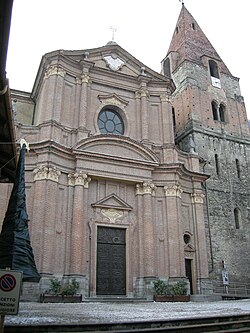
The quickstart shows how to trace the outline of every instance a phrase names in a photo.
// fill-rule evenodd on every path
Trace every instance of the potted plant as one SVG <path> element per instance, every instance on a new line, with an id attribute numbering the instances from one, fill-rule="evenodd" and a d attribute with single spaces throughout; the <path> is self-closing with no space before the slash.
<path id="1" fill-rule="evenodd" d="M 190 301 L 190 295 L 187 295 L 188 288 L 187 287 L 187 283 L 185 280 L 181 280 L 175 283 L 170 285 L 168 284 L 164 281 L 159 279 L 160 280 L 154 281 L 154 300 L 158 302 L 183 302 Z"/>
<path id="2" fill-rule="evenodd" d="M 179 302 L 185 302 L 190 301 L 190 295 L 187 294 L 188 290 L 187 286 L 187 282 L 185 280 L 181 280 L 172 285 L 172 289 L 174 296 L 174 301 Z"/>
<path id="3" fill-rule="evenodd" d="M 74 279 L 63 285 L 62 284 L 57 278 L 52 278 L 54 279 L 50 279 L 50 287 L 49 291 L 44 293 L 40 295 L 40 300 L 41 302 L 52 303 L 65 302 L 63 303 L 74 302 L 81 302 L 82 300 L 82 295 L 76 294 L 79 289 L 79 282 L 78 282 Z"/>
<path id="4" fill-rule="evenodd" d="M 160 280 L 154 281 L 154 300 L 158 302 L 168 302 L 173 301 L 173 296 L 171 288 L 165 281 L 158 279 Z"/>

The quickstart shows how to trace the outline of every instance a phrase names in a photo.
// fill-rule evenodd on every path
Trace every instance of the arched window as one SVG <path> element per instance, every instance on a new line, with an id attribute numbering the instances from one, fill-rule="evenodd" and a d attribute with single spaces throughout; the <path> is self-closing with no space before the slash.
<path id="1" fill-rule="evenodd" d="M 239 161 L 237 158 L 235 161 L 236 163 L 237 176 L 240 180 L 240 166 Z"/>
<path id="2" fill-rule="evenodd" d="M 210 73 L 212 84 L 214 87 L 221 88 L 221 84 L 219 74 L 217 63 L 213 60 L 209 60 L 209 67 Z"/>
<path id="3" fill-rule="evenodd" d="M 211 103 L 212 107 L 213 119 L 215 120 L 219 120 L 218 113 L 218 107 L 216 102 L 214 101 L 212 101 L 212 105 Z"/>
<path id="4" fill-rule="evenodd" d="M 234 211 L 234 212 L 235 228 L 238 229 L 240 229 L 241 221 L 241 212 L 239 208 L 235 208 Z"/>
<path id="5" fill-rule="evenodd" d="M 225 122 L 225 106 L 222 104 L 220 104 L 219 108 L 219 112 L 220 120 L 221 122 Z"/>
<path id="6" fill-rule="evenodd" d="M 118 112 L 110 107 L 109 107 L 102 109 L 98 116 L 98 125 L 99 129 L 102 134 L 110 134 L 123 135 L 124 133 L 124 123 L 122 119 L 122 118 Z"/>
<path id="7" fill-rule="evenodd" d="M 176 125 L 175 111 L 174 107 L 172 107 L 172 108 L 172 113 L 173 125 L 175 131 Z"/>
<path id="8" fill-rule="evenodd" d="M 219 159 L 217 154 L 215 154 L 215 160 L 216 174 L 219 175 L 220 173 Z"/>
<path id="9" fill-rule="evenodd" d="M 212 77 L 220 79 L 218 78 L 220 78 L 219 75 L 217 63 L 213 60 L 209 60 L 209 64 L 210 74 Z"/>
<path id="10" fill-rule="evenodd" d="M 163 65 L 163 70 L 164 76 L 169 77 L 167 78 L 171 78 L 170 62 L 169 58 L 168 57 L 164 62 Z"/>

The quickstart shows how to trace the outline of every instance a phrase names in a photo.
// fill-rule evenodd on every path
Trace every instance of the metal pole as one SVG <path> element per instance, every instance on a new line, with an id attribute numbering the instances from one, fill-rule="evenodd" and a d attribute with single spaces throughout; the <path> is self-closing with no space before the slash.
<path id="1" fill-rule="evenodd" d="M 4 333 L 4 325 L 5 315 L 1 315 L 0 320 L 0 333 Z"/>

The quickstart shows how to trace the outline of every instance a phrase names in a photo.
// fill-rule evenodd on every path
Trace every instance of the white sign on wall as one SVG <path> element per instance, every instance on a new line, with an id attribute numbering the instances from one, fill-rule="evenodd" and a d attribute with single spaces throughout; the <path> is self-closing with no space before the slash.
<path id="1" fill-rule="evenodd" d="M 18 312 L 21 287 L 22 279 L 22 272 L 15 271 L 11 270 L 0 270 L 0 314 L 3 315 L 16 315 Z"/>

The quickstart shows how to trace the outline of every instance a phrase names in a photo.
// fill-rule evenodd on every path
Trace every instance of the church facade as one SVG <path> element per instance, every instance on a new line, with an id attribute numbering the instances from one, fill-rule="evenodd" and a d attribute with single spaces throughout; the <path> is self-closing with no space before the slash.
<path id="1" fill-rule="evenodd" d="M 48 53 L 42 58 L 32 92 L 28 93 L 12 90 L 13 107 L 16 113 L 17 139 L 25 138 L 30 145 L 30 150 L 26 155 L 26 189 L 30 234 L 38 270 L 42 277 L 39 287 L 40 291 L 48 290 L 50 278 L 55 277 L 64 280 L 75 278 L 80 282 L 80 290 L 84 297 L 115 296 L 152 298 L 152 282 L 159 278 L 172 282 L 184 279 L 188 281 L 191 294 L 212 293 L 212 281 L 221 279 L 222 266 L 226 265 L 230 278 L 235 281 L 249 282 L 249 185 L 249 129 L 243 99 L 240 94 L 238 79 L 233 77 L 186 8 L 183 5 L 168 53 L 162 63 L 162 74 L 157 73 L 143 64 L 113 41 L 100 48 L 77 51 L 58 50 Z M 3 213 L 10 190 L 7 184 L 1 194 Z M 195 50 L 193 43 L 200 46 Z"/>

